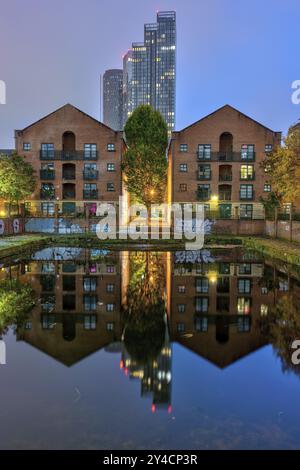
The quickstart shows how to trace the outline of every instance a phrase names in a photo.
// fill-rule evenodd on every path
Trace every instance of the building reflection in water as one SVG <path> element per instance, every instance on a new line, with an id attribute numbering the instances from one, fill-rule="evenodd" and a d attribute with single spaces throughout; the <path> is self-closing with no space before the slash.
<path id="1" fill-rule="evenodd" d="M 152 397 L 152 412 L 162 408 L 171 413 L 172 369 L 172 343 L 176 342 L 222 369 L 271 342 L 281 360 L 284 369 L 294 370 L 289 362 L 291 334 L 300 333 L 300 322 L 297 315 L 300 303 L 300 286 L 297 274 L 281 264 L 279 267 L 268 261 L 263 261 L 259 255 L 238 249 L 218 249 L 213 251 L 164 253 L 144 252 L 126 252 L 64 248 L 48 248 L 38 252 L 29 260 L 11 262 L 1 266 L 0 279 L 17 279 L 23 284 L 29 284 L 35 293 L 37 301 L 30 315 L 16 330 L 17 341 L 23 340 L 69 367 L 101 349 L 120 354 L 120 368 L 128 378 L 141 380 L 141 397 Z"/>

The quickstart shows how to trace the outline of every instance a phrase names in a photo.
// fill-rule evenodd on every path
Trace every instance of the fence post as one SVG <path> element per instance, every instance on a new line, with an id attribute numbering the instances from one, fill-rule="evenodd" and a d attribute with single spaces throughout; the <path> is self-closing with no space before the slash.
<path id="1" fill-rule="evenodd" d="M 292 232 L 293 228 L 293 204 L 291 204 L 290 207 L 290 228 L 289 226 L 290 230 L 290 236 L 289 238 L 291 243 L 293 240 L 293 236 Z"/>

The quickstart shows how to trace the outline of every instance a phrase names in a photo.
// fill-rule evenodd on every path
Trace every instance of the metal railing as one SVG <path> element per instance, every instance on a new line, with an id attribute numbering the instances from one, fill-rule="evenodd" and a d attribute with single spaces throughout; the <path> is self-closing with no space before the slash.
<path id="1" fill-rule="evenodd" d="M 61 160 L 65 161 L 76 160 L 97 160 L 98 158 L 98 151 L 84 151 L 86 150 L 79 151 L 73 150 L 75 151 L 68 151 L 58 150 L 60 151 L 54 150 L 46 151 L 41 149 L 40 154 L 40 160 Z"/>
<path id="2" fill-rule="evenodd" d="M 210 154 L 203 154 L 202 152 L 196 151 L 198 160 L 203 161 L 207 161 L 207 162 L 211 161 L 228 162 L 251 162 L 255 161 L 255 152 L 246 154 L 242 152 L 210 152 Z"/>

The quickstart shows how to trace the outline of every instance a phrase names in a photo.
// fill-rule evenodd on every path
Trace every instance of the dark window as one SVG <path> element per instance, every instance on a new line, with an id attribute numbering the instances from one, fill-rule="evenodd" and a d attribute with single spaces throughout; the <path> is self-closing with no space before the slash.
<path id="1" fill-rule="evenodd" d="M 178 312 L 180 313 L 184 313 L 185 311 L 185 304 L 178 304 Z"/>
<path id="2" fill-rule="evenodd" d="M 202 293 L 207 294 L 209 291 L 209 282 L 207 278 L 203 277 L 204 278 L 197 278 L 196 281 L 196 292 L 198 293 Z"/>
<path id="3" fill-rule="evenodd" d="M 197 297 L 196 300 L 196 306 L 195 304 L 196 312 L 199 313 L 207 313 L 208 309 L 209 301 L 208 297 Z"/>
<path id="4" fill-rule="evenodd" d="M 269 153 L 273 151 L 273 145 L 271 144 L 266 144 L 265 147 L 265 153 Z"/>
<path id="5" fill-rule="evenodd" d="M 110 182 L 108 183 L 107 184 L 107 191 L 111 192 L 115 191 L 114 183 Z"/>
<path id="6" fill-rule="evenodd" d="M 253 213 L 253 205 L 251 204 L 241 204 L 240 207 L 240 218 L 243 219 L 252 219 Z"/>
<path id="7" fill-rule="evenodd" d="M 84 310 L 87 311 L 95 311 L 97 306 L 97 296 L 95 295 L 84 295 L 83 298 L 83 302 Z"/>
<path id="8" fill-rule="evenodd" d="M 247 184 L 243 184 L 241 185 L 240 186 L 240 199 L 244 200 L 247 199 L 252 200 L 253 198 L 253 185 Z"/>
<path id="9" fill-rule="evenodd" d="M 115 285 L 110 283 L 109 282 L 106 286 L 106 292 L 109 293 L 114 293 L 114 291 Z"/>
<path id="10" fill-rule="evenodd" d="M 114 323 L 112 322 L 107 322 L 106 325 L 106 330 L 109 331 L 114 331 Z"/>
<path id="11" fill-rule="evenodd" d="M 198 147 L 198 158 L 201 159 L 206 160 L 210 160 L 211 158 L 211 145 L 209 144 L 199 144 Z"/>
<path id="12" fill-rule="evenodd" d="M 186 290 L 185 285 L 179 285 L 178 288 L 178 292 L 181 293 L 185 293 Z"/>
<path id="13" fill-rule="evenodd" d="M 107 146 L 107 151 L 112 152 L 116 151 L 115 150 L 115 144 L 111 143 L 108 143 Z"/>
<path id="14" fill-rule="evenodd" d="M 84 292 L 95 292 L 97 287 L 97 278 L 95 277 L 85 277 L 83 280 L 83 284 Z"/>
<path id="15" fill-rule="evenodd" d="M 26 151 L 30 151 L 31 149 L 31 143 L 25 142 L 23 144 L 23 150 Z"/>
<path id="16" fill-rule="evenodd" d="M 187 184 L 180 184 L 179 188 L 180 192 L 186 192 L 187 190 Z"/>
<path id="17" fill-rule="evenodd" d="M 254 160 L 254 154 L 255 156 L 254 149 L 254 145 L 252 144 L 243 144 L 241 148 L 241 159 L 244 160 Z"/>
<path id="18" fill-rule="evenodd" d="M 271 184 L 264 184 L 264 192 L 271 192 Z"/>
<path id="19" fill-rule="evenodd" d="M 242 263 L 244 264 L 240 264 L 238 268 L 238 271 L 240 275 L 250 275 L 251 273 L 252 267 L 250 263 Z"/>
<path id="20" fill-rule="evenodd" d="M 198 170 L 198 177 L 201 179 L 207 179 L 207 180 L 211 179 L 211 166 L 209 165 L 199 165 Z"/>
<path id="21" fill-rule="evenodd" d="M 180 172 L 186 172 L 188 171 L 188 167 L 186 163 L 183 163 L 182 165 L 181 163 L 179 168 Z"/>
<path id="22" fill-rule="evenodd" d="M 97 145 L 95 144 L 84 144 L 84 159 L 92 160 L 97 158 Z"/>
<path id="23" fill-rule="evenodd" d="M 238 292 L 244 294 L 250 294 L 251 292 L 251 280 L 249 279 L 238 279 Z"/>
<path id="24" fill-rule="evenodd" d="M 195 327 L 196 331 L 205 332 L 209 331 L 208 330 L 208 318 L 206 317 L 200 317 L 202 318 L 196 317 L 195 322 Z"/>
<path id="25" fill-rule="evenodd" d="M 97 318 L 96 315 L 84 315 L 84 329 L 89 330 L 95 330 L 96 328 L 96 322 Z"/>
<path id="26" fill-rule="evenodd" d="M 198 188 L 197 193 L 198 199 L 205 200 L 209 200 L 210 198 L 210 185 L 208 184 L 201 184 L 197 186 L 199 187 Z"/>

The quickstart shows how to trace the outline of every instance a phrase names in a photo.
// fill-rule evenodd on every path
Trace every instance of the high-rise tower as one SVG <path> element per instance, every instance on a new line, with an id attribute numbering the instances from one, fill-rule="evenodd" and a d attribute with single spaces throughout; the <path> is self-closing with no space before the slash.
<path id="1" fill-rule="evenodd" d="M 123 127 L 123 70 L 117 69 L 111 69 L 106 71 L 103 76 L 103 120 L 105 124 L 115 130 L 121 130 Z"/>

